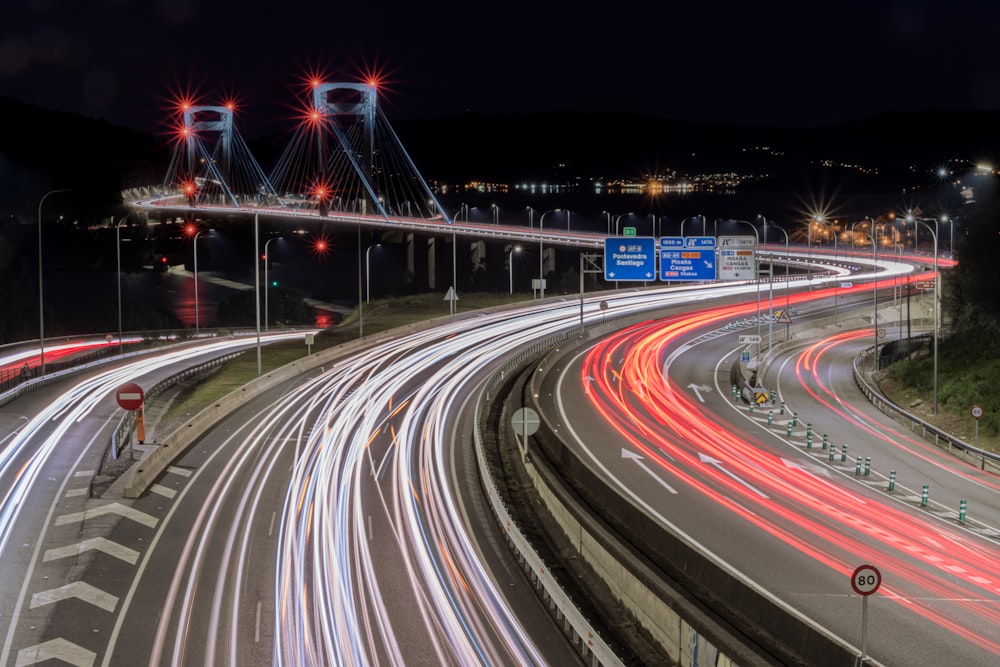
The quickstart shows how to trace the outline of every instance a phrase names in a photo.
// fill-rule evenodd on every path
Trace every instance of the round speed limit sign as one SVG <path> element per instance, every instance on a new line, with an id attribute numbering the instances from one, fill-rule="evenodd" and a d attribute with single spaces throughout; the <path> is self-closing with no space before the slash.
<path id="1" fill-rule="evenodd" d="M 879 588 L 881 584 L 881 575 L 878 569 L 872 565 L 866 564 L 858 567 L 852 574 L 851 584 L 854 591 L 858 594 L 864 596 L 870 595 L 876 592 Z"/>
<path id="2" fill-rule="evenodd" d="M 974 405 L 970 410 L 972 417 L 978 420 L 982 417 L 984 413 L 983 408 L 979 405 Z"/>

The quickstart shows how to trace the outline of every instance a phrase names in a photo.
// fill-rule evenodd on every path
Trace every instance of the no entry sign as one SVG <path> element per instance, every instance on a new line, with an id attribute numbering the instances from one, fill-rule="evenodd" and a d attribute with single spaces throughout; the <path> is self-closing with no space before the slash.
<path id="1" fill-rule="evenodd" d="M 142 407 L 144 397 L 144 393 L 141 387 L 135 383 L 129 382 L 118 387 L 115 393 L 116 400 L 119 406 L 126 410 L 136 410 Z"/>

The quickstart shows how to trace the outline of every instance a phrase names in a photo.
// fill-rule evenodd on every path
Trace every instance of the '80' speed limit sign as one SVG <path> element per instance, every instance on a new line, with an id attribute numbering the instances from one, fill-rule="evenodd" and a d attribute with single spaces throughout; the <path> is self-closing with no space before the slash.
<path id="1" fill-rule="evenodd" d="M 875 566 L 868 564 L 857 567 L 852 575 L 851 584 L 854 591 L 858 594 L 864 596 L 870 595 L 876 592 L 879 588 L 881 584 L 881 574 Z"/>

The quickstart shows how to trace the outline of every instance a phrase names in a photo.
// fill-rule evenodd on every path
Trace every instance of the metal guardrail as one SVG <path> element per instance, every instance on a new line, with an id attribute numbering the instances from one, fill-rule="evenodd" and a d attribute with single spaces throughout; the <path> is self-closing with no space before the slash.
<path id="1" fill-rule="evenodd" d="M 991 472 L 1000 473 L 1000 455 L 973 446 L 959 438 L 936 427 L 897 405 L 881 394 L 865 377 L 866 373 L 861 367 L 865 360 L 873 358 L 873 346 L 863 350 L 864 357 L 856 357 L 853 363 L 854 380 L 871 403 L 882 412 L 910 430 L 939 447 L 946 446 L 949 453 L 953 453 L 957 450 L 963 462 L 976 464 L 981 470 L 987 470 L 988 463 Z"/>
<path id="2" fill-rule="evenodd" d="M 186 369 L 161 380 L 155 384 L 148 390 L 144 392 L 144 401 L 150 401 L 170 387 L 183 380 L 201 373 L 209 369 L 220 365 L 245 353 L 247 350 L 236 351 Z M 136 425 L 136 410 L 127 410 L 122 417 L 112 433 L 110 445 L 113 460 L 117 460 L 119 453 L 127 448 L 132 430 Z M 120 445 L 125 442 L 125 446 Z"/>
<path id="3" fill-rule="evenodd" d="M 542 595 L 543 601 L 550 607 L 565 631 L 571 633 L 574 645 L 584 659 L 592 665 L 623 666 L 623 662 L 576 606 L 551 573 L 550 568 L 541 558 L 521 529 L 514 514 L 499 495 L 485 455 L 481 420 L 485 406 L 493 397 L 493 393 L 522 362 L 556 345 L 576 336 L 579 329 L 575 328 L 574 333 L 557 334 L 537 342 L 510 358 L 491 376 L 477 402 L 474 438 L 479 474 L 491 508 L 506 537 L 507 542 L 517 555 L 518 560 L 531 582 Z"/>

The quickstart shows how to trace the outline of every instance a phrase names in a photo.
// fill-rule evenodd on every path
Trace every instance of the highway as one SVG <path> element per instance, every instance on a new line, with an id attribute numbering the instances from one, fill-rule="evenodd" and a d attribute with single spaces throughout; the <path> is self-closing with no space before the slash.
<path id="1" fill-rule="evenodd" d="M 104 530 L 119 518 L 131 516 L 147 524 L 155 520 L 133 514 L 125 504 L 91 500 L 91 486 L 100 477 L 113 427 L 124 412 L 115 403 L 114 390 L 126 381 L 137 381 L 148 387 L 175 372 L 177 367 L 192 366 L 254 345 L 251 339 L 228 339 L 204 344 L 176 346 L 157 352 L 124 355 L 112 362 L 73 373 L 49 376 L 46 385 L 0 407 L 0 551 L 4 564 L 0 585 L 7 593 L 0 603 L 3 637 L 2 664 L 8 665 L 10 655 L 44 655 L 48 649 L 32 649 L 47 642 L 46 633 L 55 632 L 59 637 L 63 627 L 55 627 L 51 621 L 55 607 L 82 605 L 74 613 L 95 622 L 116 609 L 116 596 L 105 590 L 105 582 L 82 576 L 98 552 L 120 562 L 135 561 L 135 548 L 103 541 Z"/>
<path id="2" fill-rule="evenodd" d="M 44 461 L 45 474 L 59 483 L 28 513 L 43 530 L 37 538 L 12 514 L 13 543 L 35 545 L 23 565 L 20 594 L 4 612 L 19 619 L 8 628 L 3 665 L 15 654 L 21 665 L 73 650 L 96 664 L 257 664 L 334 664 L 370 661 L 393 663 L 461 664 L 469 662 L 564 663 L 575 655 L 545 615 L 520 572 L 513 569 L 492 520 L 483 517 L 480 492 L 469 462 L 469 404 L 488 375 L 515 351 L 550 334 L 579 327 L 580 304 L 570 300 L 460 318 L 431 330 L 380 340 L 377 348 L 289 382 L 246 404 L 204 435 L 144 497 L 127 504 L 112 498 L 89 501 L 76 493 L 92 473 L 93 442 L 79 439 L 79 459 L 60 449 L 60 464 Z M 600 324 L 609 313 L 621 316 L 719 298 L 742 299 L 755 285 L 735 284 L 627 292 L 585 300 L 585 321 Z M 46 415 L 9 427 L 16 452 Z M 24 483 L 35 504 L 40 472 Z M 104 399 L 121 378 L 117 376 L 102 388 Z M 68 587 L 48 594 L 53 577 Z M 65 552 L 69 566 L 49 571 Z"/>
<path id="3" fill-rule="evenodd" d="M 729 369 L 745 347 L 724 324 L 754 313 L 756 303 L 706 308 L 620 331 L 594 344 L 565 353 L 541 384 L 545 411 L 568 444 L 612 487 L 665 528 L 701 546 L 711 557 L 744 574 L 748 586 L 768 591 L 774 601 L 856 646 L 861 646 L 860 597 L 851 592 L 850 574 L 859 564 L 874 563 L 882 570 L 884 585 L 871 599 L 869 653 L 883 664 L 994 664 L 1000 654 L 1000 580 L 993 568 L 1000 554 L 997 480 L 944 454 L 905 431 L 869 405 L 852 381 L 851 360 L 874 340 L 869 318 L 838 327 L 810 345 L 788 346 L 771 360 L 764 384 L 778 389 L 777 401 L 786 401 L 786 415 L 769 406 L 750 415 L 746 404 L 731 398 Z M 832 319 L 831 291 L 792 296 L 800 318 Z M 959 499 L 968 499 L 976 518 L 958 522 Z M 856 455 L 872 459 L 870 474 L 856 475 Z M 920 490 L 924 482 L 934 488 L 934 502 L 922 508 Z M 894 492 L 887 491 L 889 470 L 899 473 Z M 823 433 L 829 434 L 835 450 L 823 447 Z M 814 437 L 810 448 L 806 425 L 811 423 Z M 768 408 L 780 413 L 768 425 Z M 792 412 L 799 418 L 788 435 Z"/>

